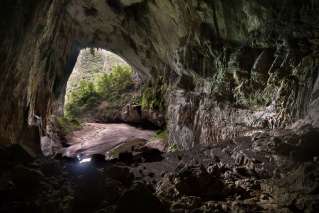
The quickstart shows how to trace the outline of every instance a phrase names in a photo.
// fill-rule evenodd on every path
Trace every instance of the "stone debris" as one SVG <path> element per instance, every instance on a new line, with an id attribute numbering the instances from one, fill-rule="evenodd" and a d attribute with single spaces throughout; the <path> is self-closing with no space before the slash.
<path id="1" fill-rule="evenodd" d="M 141 212 L 177 213 L 182 212 L 278 212 L 316 212 L 319 208 L 319 166 L 316 160 L 319 156 L 318 149 L 314 149 L 317 145 L 318 129 L 307 126 L 299 130 L 273 130 L 249 137 L 239 138 L 231 142 L 207 146 L 197 146 L 189 151 L 180 151 L 165 153 L 145 148 L 139 150 L 140 154 L 135 155 L 129 153 L 111 161 L 106 161 L 103 155 L 92 155 L 92 161 L 86 164 L 81 164 L 76 160 L 65 158 L 53 159 L 43 158 L 32 158 L 24 151 L 18 147 L 11 147 L 1 146 L 0 150 L 2 154 L 0 158 L 1 171 L 0 180 L 0 193 L 5 195 L 0 203 L 0 212 L 106 212 L 110 213 Z M 20 158 L 11 158 L 15 156 Z"/>

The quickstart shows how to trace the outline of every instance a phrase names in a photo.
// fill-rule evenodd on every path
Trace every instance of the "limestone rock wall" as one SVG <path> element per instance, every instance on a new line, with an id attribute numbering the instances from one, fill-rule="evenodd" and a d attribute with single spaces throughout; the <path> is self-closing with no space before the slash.
<path id="1" fill-rule="evenodd" d="M 166 100 L 168 106 L 167 115 L 170 143 L 175 143 L 184 148 L 188 148 L 197 143 L 214 143 L 223 138 L 231 138 L 236 135 L 245 134 L 253 129 L 285 127 L 300 118 L 306 118 L 305 122 L 318 124 L 317 110 L 318 100 L 318 47 L 319 43 L 318 16 L 319 7 L 318 2 L 310 0 L 300 1 L 221 0 L 213 1 L 198 0 L 190 1 L 148 0 L 140 1 L 108 0 L 86 1 L 82 0 L 24 1 L 18 0 L 10 1 L 6 0 L 0 3 L 5 12 L 1 13 L 7 24 L 1 22 L 1 69 L 0 76 L 3 82 L 0 86 L 0 95 L 3 106 L 0 110 L 0 129 L 2 141 L 17 142 L 26 127 L 37 123 L 36 115 L 42 119 L 42 135 L 49 115 L 61 107 L 61 101 L 64 94 L 67 80 L 73 68 L 80 49 L 86 47 L 97 47 L 109 50 L 121 56 L 141 75 L 143 80 L 156 79 L 163 75 L 167 76 L 168 87 Z"/>
<path id="2" fill-rule="evenodd" d="M 62 12 L 58 18 L 56 14 L 58 9 L 63 5 L 63 1 L 28 1 L 14 0 L 14 1 L 1 1 L 1 22 L 0 32 L 1 36 L 0 47 L 0 65 L 1 69 L 0 76 L 1 79 L 0 90 L 1 107 L 0 112 L 0 139 L 1 143 L 23 143 L 35 150 L 39 150 L 39 135 L 43 128 L 37 128 L 45 125 L 45 119 L 40 119 L 40 117 L 45 118 L 50 111 L 50 106 L 53 102 L 56 85 L 54 85 L 55 81 L 58 77 L 58 72 L 52 72 L 54 66 L 65 66 L 66 59 L 62 60 L 56 64 L 56 41 L 59 40 L 59 44 L 63 44 L 63 50 L 58 53 L 66 58 L 68 45 L 63 42 L 65 32 L 59 32 L 55 29 L 62 24 L 57 20 L 65 18 Z"/>

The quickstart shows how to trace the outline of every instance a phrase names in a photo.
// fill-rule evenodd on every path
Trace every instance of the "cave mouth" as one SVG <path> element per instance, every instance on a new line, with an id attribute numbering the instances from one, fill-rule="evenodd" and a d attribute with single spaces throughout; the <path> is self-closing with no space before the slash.
<path id="1" fill-rule="evenodd" d="M 109 51 L 103 49 L 89 48 L 85 48 L 80 51 L 71 74 L 67 82 L 65 95 L 64 98 L 64 116 L 70 118 L 85 122 L 114 123 L 123 120 L 120 115 L 120 111 L 124 104 L 138 104 L 138 100 L 134 101 L 133 99 L 138 99 L 141 82 L 138 75 L 126 61 L 119 56 Z M 121 99 L 126 95 L 130 95 L 125 100 Z"/>
<path id="2" fill-rule="evenodd" d="M 155 148 L 164 151 L 166 139 L 161 136 L 166 133 L 163 127 L 156 124 L 149 115 L 154 112 L 145 106 L 143 91 L 145 87 L 137 72 L 123 59 L 119 56 L 109 51 L 103 49 L 89 48 L 85 48 L 80 51 L 77 61 L 67 83 L 64 101 L 64 111 L 63 116 L 57 116 L 56 120 L 59 134 L 58 141 L 63 141 L 64 148 L 60 147 L 60 150 L 47 152 L 46 140 L 42 140 L 42 150 L 45 155 L 51 155 L 61 152 L 63 156 L 78 159 L 80 164 L 90 163 L 92 155 L 100 155 L 104 156 L 106 160 L 118 159 L 123 153 L 129 153 L 133 155 L 140 152 L 141 149 L 150 148 Z"/>

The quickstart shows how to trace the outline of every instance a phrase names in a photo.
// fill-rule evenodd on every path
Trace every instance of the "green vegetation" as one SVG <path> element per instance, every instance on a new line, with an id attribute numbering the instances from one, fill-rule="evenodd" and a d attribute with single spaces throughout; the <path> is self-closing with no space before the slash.
<path id="1" fill-rule="evenodd" d="M 79 115 L 86 109 L 91 107 L 95 105 L 99 99 L 99 95 L 96 91 L 93 82 L 85 81 L 81 81 L 79 87 L 71 92 L 68 97 L 68 102 L 65 107 L 65 114 L 67 118 L 72 119 L 76 118 Z"/>
<path id="2" fill-rule="evenodd" d="M 166 129 L 164 130 L 159 130 L 157 131 L 155 137 L 154 135 L 154 139 L 159 139 L 165 141 L 169 140 L 168 139 L 168 133 Z"/>
<path id="3" fill-rule="evenodd" d="M 156 138 L 166 140 L 168 139 L 168 134 L 166 129 L 162 130 L 160 130 L 156 131 L 155 139 Z"/>
<path id="4" fill-rule="evenodd" d="M 81 125 L 79 121 L 75 119 L 70 119 L 66 117 L 57 117 L 56 121 L 63 135 L 66 135 L 72 132 L 81 128 Z"/>
<path id="5" fill-rule="evenodd" d="M 109 123 L 114 122 L 119 122 L 143 119 L 142 113 L 152 111 L 164 114 L 166 109 L 164 97 L 167 90 L 167 85 L 162 77 L 157 78 L 153 81 L 143 85 L 139 85 L 134 81 L 132 69 L 128 66 L 122 66 L 114 66 L 111 73 L 96 74 L 93 78 L 88 78 L 82 81 L 68 93 L 65 106 L 65 117 L 68 119 L 77 119 L 83 122 L 87 122 L 96 121 Z M 135 114 L 129 113 L 134 112 Z"/>
<path id="6" fill-rule="evenodd" d="M 96 92 L 100 95 L 105 99 L 109 101 L 116 101 L 119 97 L 120 99 L 120 94 L 125 93 L 130 90 L 134 88 L 134 83 L 132 79 L 132 71 L 130 67 L 126 66 L 115 66 L 110 74 L 105 74 L 97 76 L 96 80 Z"/>
<path id="7" fill-rule="evenodd" d="M 69 119 L 73 119 L 81 117 L 85 114 L 95 109 L 98 105 L 104 101 L 108 102 L 109 108 L 118 107 L 122 105 L 134 97 L 127 93 L 134 89 L 134 83 L 132 79 L 132 75 L 133 73 L 130 67 L 126 66 L 115 66 L 111 73 L 103 74 L 96 75 L 93 80 L 83 81 L 80 82 L 79 87 L 71 91 L 68 95 L 68 101 L 65 106 L 65 116 Z M 110 109 L 108 113 L 113 113 Z"/>
<path id="8" fill-rule="evenodd" d="M 178 151 L 178 147 L 177 144 L 170 144 L 167 151 L 170 152 L 174 152 Z"/>
<path id="9" fill-rule="evenodd" d="M 167 84 L 164 83 L 162 78 L 158 78 L 160 79 L 156 82 L 152 84 L 150 84 L 144 87 L 142 93 L 141 105 L 143 110 L 144 109 L 147 110 L 147 109 L 156 110 L 162 112 L 164 112 L 166 107 L 165 106 L 165 102 L 164 97 L 167 90 Z"/>

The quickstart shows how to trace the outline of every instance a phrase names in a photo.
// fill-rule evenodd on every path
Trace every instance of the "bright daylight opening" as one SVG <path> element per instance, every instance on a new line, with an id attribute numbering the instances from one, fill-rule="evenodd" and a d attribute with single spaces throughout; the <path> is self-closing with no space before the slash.
<path id="1" fill-rule="evenodd" d="M 148 91 L 147 85 L 142 83 L 138 74 L 134 69 L 120 57 L 111 52 L 101 49 L 96 49 L 89 48 L 81 50 L 76 64 L 67 84 L 64 109 L 64 116 L 58 118 L 58 121 L 62 135 L 66 147 L 63 152 L 64 156 L 76 158 L 82 163 L 86 163 L 91 161 L 90 156 L 96 154 L 103 155 L 106 160 L 116 159 L 123 153 L 130 153 L 133 155 L 146 147 L 156 148 L 163 151 L 165 147 L 166 135 L 166 131 L 159 130 L 162 127 L 152 123 L 152 119 L 153 108 L 149 106 L 152 101 L 149 95 L 145 95 Z M 154 128 L 158 130 L 155 132 Z"/>

